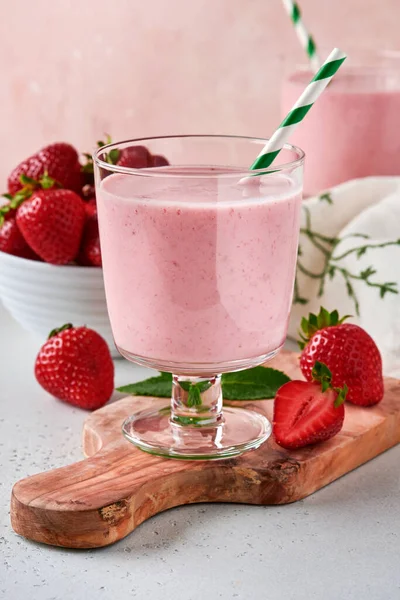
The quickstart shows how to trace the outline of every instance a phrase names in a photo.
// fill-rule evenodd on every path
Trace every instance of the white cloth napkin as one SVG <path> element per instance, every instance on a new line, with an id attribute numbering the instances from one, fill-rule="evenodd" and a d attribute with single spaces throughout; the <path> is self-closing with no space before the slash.
<path id="1" fill-rule="evenodd" d="M 354 316 L 348 321 L 360 325 L 373 337 L 382 354 L 385 375 L 400 377 L 400 244 L 368 249 L 358 257 L 356 251 L 338 260 L 331 260 L 330 264 L 358 276 L 370 267 L 376 271 L 368 277 L 368 282 L 381 284 L 392 282 L 396 283 L 399 294 L 387 292 L 380 298 L 380 288 L 369 286 L 365 281 L 348 278 L 359 304 L 359 315 L 357 315 L 354 298 L 350 296 L 343 275 L 337 269 L 333 278 L 326 277 L 322 295 L 318 296 L 321 280 L 307 275 L 297 269 L 297 295 L 308 300 L 305 305 L 294 301 L 289 328 L 289 336 L 296 339 L 301 318 L 311 312 L 317 313 L 321 305 L 330 310 L 338 309 L 340 315 L 349 314 Z M 400 240 L 400 177 L 370 177 L 347 182 L 331 189 L 327 194 L 307 199 L 303 202 L 300 241 L 301 255 L 298 262 L 310 272 L 318 274 L 324 269 L 325 255 L 316 247 L 315 242 L 328 249 L 333 245 L 316 237 L 312 243 L 306 232 L 308 214 L 310 230 L 331 238 L 345 238 L 333 249 L 332 257 L 339 257 L 351 249 L 370 244 L 375 245 Z M 364 234 L 370 238 L 353 237 L 349 234 Z"/>

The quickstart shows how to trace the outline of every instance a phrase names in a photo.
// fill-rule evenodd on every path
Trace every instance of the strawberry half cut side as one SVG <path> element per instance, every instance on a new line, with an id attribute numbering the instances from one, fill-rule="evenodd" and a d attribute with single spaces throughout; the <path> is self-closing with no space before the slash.
<path id="1" fill-rule="evenodd" d="M 336 388 L 332 386 L 331 381 L 332 376 L 330 370 L 322 363 L 317 361 L 314 366 L 312 383 L 298 380 L 291 381 L 285 384 L 279 389 L 274 402 L 273 431 L 276 442 L 283 447 L 289 449 L 295 449 L 330 439 L 340 431 L 343 425 L 344 417 L 344 401 L 346 397 L 347 388 L 346 384 L 343 388 Z"/>

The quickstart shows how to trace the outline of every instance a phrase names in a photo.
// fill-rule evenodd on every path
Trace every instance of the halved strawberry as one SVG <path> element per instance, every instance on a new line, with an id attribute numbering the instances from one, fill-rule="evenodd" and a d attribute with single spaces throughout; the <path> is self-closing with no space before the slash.
<path id="1" fill-rule="evenodd" d="M 346 384 L 342 389 L 332 387 L 331 382 L 332 375 L 329 369 L 324 364 L 317 361 L 312 371 L 313 381 L 309 382 L 298 380 L 291 381 L 285 384 L 278 390 L 274 403 L 273 431 L 276 442 L 285 448 L 293 449 L 328 440 L 339 432 L 343 426 L 344 416 L 344 402 L 347 391 Z"/>

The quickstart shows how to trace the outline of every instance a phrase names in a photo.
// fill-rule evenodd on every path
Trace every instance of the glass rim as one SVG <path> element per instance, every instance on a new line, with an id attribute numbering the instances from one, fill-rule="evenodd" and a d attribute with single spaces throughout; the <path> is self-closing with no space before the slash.
<path id="1" fill-rule="evenodd" d="M 371 59 L 386 60 L 394 62 L 400 60 L 400 48 L 371 48 L 367 46 L 356 46 L 346 45 L 345 51 L 347 52 L 348 58 L 343 65 L 343 68 L 352 69 L 371 67 L 369 63 Z M 281 55 L 284 62 L 290 66 L 291 71 L 298 70 L 310 72 L 313 68 L 304 56 L 298 59 L 298 60 L 286 55 Z M 318 46 L 318 52 L 323 60 L 330 53 L 330 47 L 324 47 Z M 371 68 L 377 68 L 381 65 L 373 64 Z M 338 74 L 343 73 L 341 70 Z"/>
<path id="2" fill-rule="evenodd" d="M 283 163 L 274 163 L 267 168 L 263 168 L 252 170 L 250 168 L 236 171 L 220 171 L 215 173 L 201 174 L 190 174 L 169 172 L 168 170 L 149 168 L 135 168 L 116 165 L 111 164 L 101 159 L 99 155 L 103 152 L 107 152 L 117 148 L 122 145 L 132 143 L 143 143 L 158 140 L 199 139 L 229 140 L 257 142 L 265 146 L 269 139 L 256 137 L 233 135 L 203 134 L 185 134 L 181 135 L 172 135 L 145 137 L 129 139 L 110 143 L 96 149 L 93 153 L 93 160 L 98 168 L 102 168 L 111 172 L 148 177 L 162 177 L 186 179 L 233 177 L 241 177 L 263 175 L 269 173 L 276 173 L 303 165 L 305 156 L 305 152 L 297 146 L 287 143 L 283 145 L 283 149 L 291 151 L 296 154 L 296 158 L 291 161 Z"/>

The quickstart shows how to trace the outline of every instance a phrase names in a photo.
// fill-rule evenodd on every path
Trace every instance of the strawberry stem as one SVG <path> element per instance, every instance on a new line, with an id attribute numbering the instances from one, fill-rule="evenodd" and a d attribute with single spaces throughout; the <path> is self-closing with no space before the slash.
<path id="1" fill-rule="evenodd" d="M 338 325 L 342 323 L 347 319 L 351 317 L 351 315 L 346 315 L 339 319 L 339 314 L 337 310 L 330 312 L 321 306 L 318 316 L 310 312 L 308 318 L 304 317 L 301 320 L 299 335 L 300 337 L 298 344 L 301 350 L 303 350 L 305 346 L 312 337 L 318 330 L 326 328 L 326 327 Z"/>
<path id="2" fill-rule="evenodd" d="M 0 227 L 4 224 L 6 214 L 12 210 L 16 210 L 25 200 L 29 199 L 36 190 L 40 188 L 46 190 L 55 187 L 62 187 L 62 185 L 54 179 L 49 176 L 46 170 L 39 180 L 36 180 L 25 175 L 26 174 L 21 174 L 20 181 L 23 186 L 13 197 L 11 194 L 4 194 L 2 195 L 10 201 L 8 203 L 0 207 Z"/>
<path id="3" fill-rule="evenodd" d="M 53 329 L 50 333 L 48 337 L 48 339 L 49 339 L 57 335 L 63 331 L 73 328 L 73 326 L 71 323 L 67 323 L 62 326 L 58 328 Z"/>
<path id="4" fill-rule="evenodd" d="M 343 388 L 337 387 L 332 386 L 332 374 L 330 370 L 327 365 L 319 361 L 316 361 L 312 370 L 312 377 L 314 381 L 321 383 L 321 388 L 323 393 L 330 389 L 334 390 L 337 394 L 334 403 L 334 407 L 337 408 L 345 401 L 348 390 L 347 384 L 344 384 Z"/>

